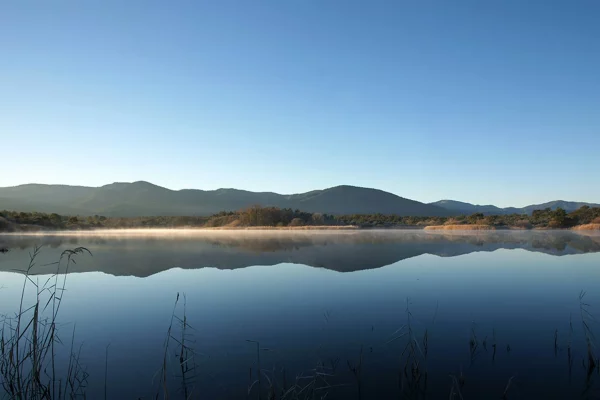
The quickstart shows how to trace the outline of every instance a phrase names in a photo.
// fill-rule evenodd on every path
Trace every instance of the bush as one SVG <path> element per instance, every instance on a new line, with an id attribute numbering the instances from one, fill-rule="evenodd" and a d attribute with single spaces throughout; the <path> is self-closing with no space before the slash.
<path id="1" fill-rule="evenodd" d="M 563 228 L 562 227 L 562 222 L 556 219 L 552 219 L 552 220 L 548 222 L 547 227 L 553 229 Z"/>
<path id="2" fill-rule="evenodd" d="M 0 216 L 0 230 L 8 230 L 11 226 L 10 222 L 5 219 L 4 217 Z"/>
<path id="3" fill-rule="evenodd" d="M 515 222 L 514 227 L 522 229 L 531 229 L 532 227 L 532 225 L 529 221 L 525 220 L 520 220 Z"/>
<path id="4" fill-rule="evenodd" d="M 290 222 L 289 226 L 303 226 L 305 221 L 300 218 L 295 218 Z"/>

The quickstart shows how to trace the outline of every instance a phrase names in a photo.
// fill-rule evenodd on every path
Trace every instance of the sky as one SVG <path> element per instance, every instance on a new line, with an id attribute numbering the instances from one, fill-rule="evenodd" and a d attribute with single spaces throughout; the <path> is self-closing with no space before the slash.
<path id="1" fill-rule="evenodd" d="M 228 188 L 295 193 L 345 184 L 377 188 L 423 202 L 450 199 L 503 206 L 521 206 L 557 199 L 600 202 L 600 2 L 593 0 L 488 0 L 425 1 L 283 0 L 196 1 L 0 0 L 0 187 L 34 182 L 98 186 L 110 183 L 144 180 L 173 189 L 192 188 L 205 189 Z"/>

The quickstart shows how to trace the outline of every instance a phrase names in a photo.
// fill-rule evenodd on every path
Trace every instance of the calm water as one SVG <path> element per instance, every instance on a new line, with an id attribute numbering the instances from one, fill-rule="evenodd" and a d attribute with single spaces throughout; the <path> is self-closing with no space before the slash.
<path id="1" fill-rule="evenodd" d="M 70 338 L 75 324 L 77 344 L 82 344 L 82 360 L 89 374 L 88 398 L 104 398 L 105 350 L 109 344 L 108 398 L 153 398 L 159 386 L 154 377 L 162 365 L 166 335 L 177 294 L 182 294 L 176 313 L 182 317 L 185 292 L 187 320 L 193 328 L 196 371 L 193 398 L 245 399 L 257 364 L 256 345 L 246 340 L 259 341 L 264 399 L 268 379 L 289 386 L 299 374 L 309 375 L 318 364 L 335 367 L 327 381 L 331 385 L 342 385 L 319 391 L 329 399 L 358 398 L 357 381 L 348 367 L 358 365 L 362 347 L 361 398 L 400 398 L 399 375 L 406 359 L 401 357 L 409 335 L 393 341 L 394 333 L 407 322 L 407 303 L 412 316 L 411 326 L 422 354 L 424 331 L 428 333 L 427 358 L 429 398 L 448 398 L 452 375 L 464 377 L 463 398 L 501 398 L 511 376 L 508 398 L 599 398 L 598 371 L 587 384 L 582 364 L 585 351 L 578 294 L 584 289 L 593 314 L 600 306 L 600 236 L 560 232 L 505 232 L 466 234 L 427 233 L 422 231 L 386 232 L 255 232 L 251 231 L 137 236 L 0 236 L 0 246 L 11 250 L 0 256 L 0 314 L 15 314 L 24 276 L 11 270 L 25 268 L 33 245 L 45 245 L 32 272 L 40 282 L 56 267 L 42 265 L 56 261 L 63 250 L 84 245 L 94 256 L 80 256 L 70 269 L 60 317 L 62 336 Z M 179 383 L 176 351 L 169 352 L 169 374 L 174 395 Z M 566 347 L 569 340 L 573 343 L 574 362 L 569 375 Z M 469 342 L 474 332 L 478 346 L 471 355 Z M 557 329 L 559 346 L 555 355 L 554 336 Z M 181 337 L 180 328 L 174 327 L 175 336 Z M 250 397 L 257 398 L 256 384 Z"/>

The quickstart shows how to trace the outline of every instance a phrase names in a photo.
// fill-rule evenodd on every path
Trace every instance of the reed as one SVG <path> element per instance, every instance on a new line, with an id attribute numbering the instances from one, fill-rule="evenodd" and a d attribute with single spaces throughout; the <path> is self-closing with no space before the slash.
<path id="1" fill-rule="evenodd" d="M 180 373 L 180 375 L 173 375 L 180 380 L 180 385 L 177 391 L 183 395 L 183 399 L 188 399 L 192 397 L 195 392 L 196 381 L 198 374 L 196 360 L 197 353 L 191 345 L 195 342 L 193 338 L 195 329 L 188 323 L 187 316 L 187 299 L 185 293 L 181 296 L 177 293 L 165 339 L 161 369 L 154 375 L 159 377 L 159 388 L 156 394 L 157 400 L 162 392 L 163 399 L 167 400 L 171 398 L 170 382 L 171 382 L 169 371 L 173 368 L 173 374 Z M 183 309 L 181 317 L 176 314 L 181 297 L 183 297 Z M 170 361 L 174 359 L 178 361 L 177 366 L 171 366 Z M 179 335 L 176 331 L 176 327 L 180 329 Z"/>
<path id="2" fill-rule="evenodd" d="M 269 348 L 263 348 L 258 341 L 248 339 L 245 341 L 256 347 L 256 365 L 254 369 L 250 366 L 249 373 L 249 383 L 247 389 L 247 399 L 253 398 L 272 400 L 278 399 L 283 400 L 312 400 L 329 398 L 328 396 L 331 389 L 348 386 L 348 383 L 335 384 L 331 381 L 335 378 L 339 359 L 330 359 L 328 363 L 317 361 L 315 367 L 307 371 L 297 374 L 292 384 L 289 386 L 285 368 L 278 369 L 274 366 L 269 370 L 261 367 L 261 352 L 275 352 Z M 349 360 L 347 365 L 356 368 Z M 359 365 L 363 364 L 360 358 Z M 360 376 L 360 372 L 356 373 Z"/>
<path id="3" fill-rule="evenodd" d="M 68 271 L 77 256 L 85 253 L 92 255 L 86 248 L 80 247 L 70 250 L 65 250 L 61 255 L 58 262 L 45 265 L 45 267 L 55 266 L 57 270 L 41 283 L 39 278 L 33 279 L 31 273 L 42 248 L 36 246 L 29 255 L 30 259 L 26 269 L 15 271 L 24 274 L 18 312 L 13 316 L 4 318 L 2 322 L 2 330 L 0 338 L 0 375 L 4 392 L 14 399 L 66 399 L 85 395 L 88 375 L 80 360 L 81 347 L 75 351 L 75 327 L 73 331 L 68 368 L 65 376 L 58 376 L 56 370 L 56 353 L 61 343 L 57 328 L 57 319 L 65 290 Z M 26 292 L 28 288 L 34 289 L 35 300 L 32 305 L 27 305 Z M 64 266 L 64 272 L 60 272 Z"/>
<path id="4" fill-rule="evenodd" d="M 579 298 L 580 315 L 585 339 L 586 345 L 586 357 L 583 359 L 582 364 L 586 370 L 586 377 L 587 389 L 591 388 L 591 381 L 592 375 L 598 366 L 598 360 L 594 353 L 595 344 L 594 343 L 595 338 L 591 328 L 590 322 L 594 319 L 590 311 L 590 305 L 584 301 L 586 293 L 585 291 L 581 291 Z"/>

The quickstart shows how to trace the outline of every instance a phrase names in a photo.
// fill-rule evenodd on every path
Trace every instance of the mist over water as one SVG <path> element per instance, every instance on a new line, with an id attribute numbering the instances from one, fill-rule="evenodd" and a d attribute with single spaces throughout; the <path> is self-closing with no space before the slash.
<path id="1" fill-rule="evenodd" d="M 109 343 L 109 398 L 135 398 L 156 395 L 155 373 L 161 368 L 165 338 L 177 293 L 185 293 L 187 320 L 194 329 L 197 370 L 196 391 L 203 398 L 247 398 L 250 368 L 256 369 L 256 346 L 247 339 L 261 342 L 261 369 L 278 371 L 279 381 L 285 367 L 288 381 L 320 364 L 338 363 L 330 384 L 348 384 L 331 389 L 328 398 L 356 398 L 356 380 L 347 365 L 358 362 L 362 350 L 362 398 L 399 397 L 399 360 L 407 342 L 390 338 L 407 320 L 407 305 L 413 317 L 412 326 L 419 339 L 428 329 L 428 378 L 431 398 L 447 397 L 451 386 L 449 374 L 464 375 L 464 398 L 500 398 L 511 376 L 515 398 L 579 398 L 585 382 L 581 369 L 582 347 L 578 295 L 585 289 L 587 303 L 600 306 L 600 236 L 565 232 L 533 232 L 435 233 L 419 231 L 277 232 L 242 231 L 180 232 L 175 231 L 114 234 L 23 236 L 0 236 L 0 246 L 11 250 L 0 258 L 0 314 L 15 313 L 24 277 L 12 270 L 25 268 L 32 245 L 45 245 L 33 273 L 38 280 L 53 272 L 47 264 L 57 260 L 62 250 L 84 245 L 94 257 L 81 256 L 70 269 L 60 320 L 67 338 L 76 323 L 76 341 L 83 344 L 81 357 L 90 374 L 89 399 L 104 396 L 104 364 L 106 347 Z M 575 356 L 574 371 L 569 379 L 566 351 L 570 317 L 575 327 L 570 338 Z M 479 345 L 475 357 L 470 354 L 469 341 L 475 331 Z M 555 355 L 554 335 L 557 330 L 560 346 Z M 498 349 L 492 360 L 492 338 Z M 175 387 L 179 378 L 170 376 Z"/>

